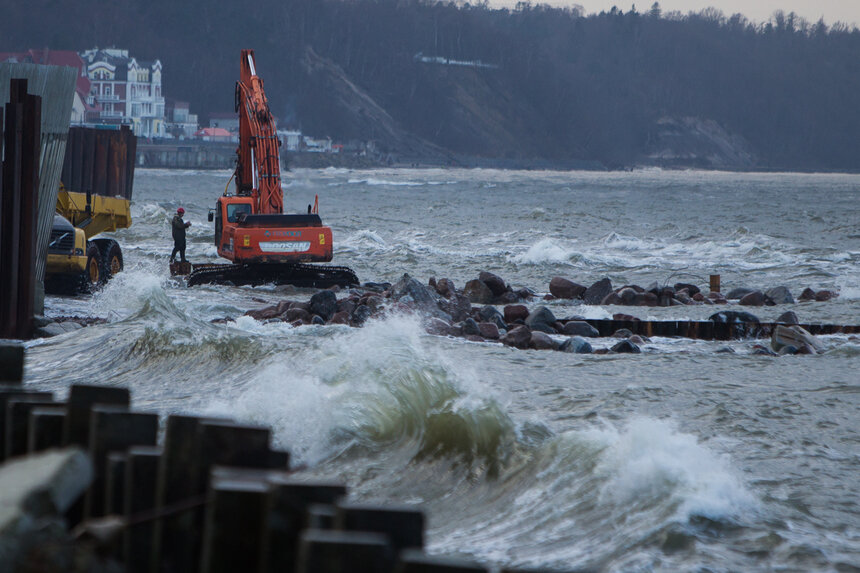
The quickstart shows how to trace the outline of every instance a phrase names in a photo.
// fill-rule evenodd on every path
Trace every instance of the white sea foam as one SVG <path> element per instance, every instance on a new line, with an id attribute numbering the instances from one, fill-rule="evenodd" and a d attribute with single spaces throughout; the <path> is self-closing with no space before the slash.
<path id="1" fill-rule="evenodd" d="M 544 238 L 531 246 L 523 253 L 509 258 L 514 263 L 524 264 L 559 263 L 568 262 L 574 252 L 564 246 L 557 240 L 549 238 Z"/>
<path id="2" fill-rule="evenodd" d="M 693 436 L 679 431 L 670 422 L 649 418 L 633 418 L 623 430 L 612 427 L 586 432 L 589 437 L 606 446 L 595 470 L 606 480 L 600 492 L 601 502 L 622 506 L 629 505 L 645 500 L 674 499 L 678 504 L 679 517 L 685 519 L 694 514 L 716 519 L 736 517 L 743 511 L 757 506 L 757 500 L 745 487 L 732 466 L 728 456 L 715 453 Z"/>

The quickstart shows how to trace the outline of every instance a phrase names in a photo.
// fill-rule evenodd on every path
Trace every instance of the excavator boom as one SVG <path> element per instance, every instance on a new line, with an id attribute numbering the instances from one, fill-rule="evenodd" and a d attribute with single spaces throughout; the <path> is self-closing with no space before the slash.
<path id="1" fill-rule="evenodd" d="M 359 284 L 355 274 L 344 267 L 315 267 L 305 264 L 312 262 L 330 262 L 333 256 L 331 229 L 322 224 L 316 205 L 306 213 L 285 214 L 279 160 L 280 143 L 261 79 L 257 74 L 254 50 L 241 50 L 240 78 L 236 85 L 235 104 L 239 117 L 239 141 L 235 174 L 235 193 L 225 192 L 217 201 L 209 220 L 215 220 L 215 244 L 219 255 L 231 261 L 232 265 L 197 265 L 189 278 L 188 285 L 210 282 L 229 282 L 236 284 L 271 282 L 323 287 L 332 285 L 349 286 Z"/>

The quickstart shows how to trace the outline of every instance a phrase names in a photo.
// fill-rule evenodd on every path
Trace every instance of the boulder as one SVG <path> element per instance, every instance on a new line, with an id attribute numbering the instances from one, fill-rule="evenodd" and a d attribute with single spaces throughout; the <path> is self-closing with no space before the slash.
<path id="1" fill-rule="evenodd" d="M 347 311 L 338 311 L 328 320 L 328 324 L 348 324 L 350 315 Z"/>
<path id="2" fill-rule="evenodd" d="M 454 282 L 447 278 L 444 278 L 437 281 L 435 288 L 437 293 L 446 298 L 448 298 L 456 292 Z"/>
<path id="3" fill-rule="evenodd" d="M 599 304 L 604 306 L 609 305 L 620 305 L 624 303 L 618 293 L 614 292 L 610 292 L 601 300 Z"/>
<path id="4" fill-rule="evenodd" d="M 518 319 L 525 321 L 529 314 L 528 308 L 524 305 L 506 305 L 503 310 L 503 317 L 506 323 L 511 323 Z"/>
<path id="5" fill-rule="evenodd" d="M 764 294 L 760 291 L 756 290 L 748 293 L 742 296 L 739 301 L 739 304 L 745 306 L 762 306 L 766 304 L 766 298 Z"/>
<path id="6" fill-rule="evenodd" d="M 36 337 L 45 338 L 56 336 L 67 332 L 59 323 L 51 322 L 46 325 L 36 328 L 34 332 Z"/>
<path id="7" fill-rule="evenodd" d="M 301 302 L 296 301 L 290 303 L 289 308 L 299 308 L 304 310 L 310 312 L 310 303 L 309 301 Z"/>
<path id="8" fill-rule="evenodd" d="M 425 314 L 439 318 L 447 319 L 451 316 L 441 310 L 439 304 L 439 295 L 433 290 L 405 273 L 402 278 L 389 289 L 390 298 L 398 301 Z"/>
<path id="9" fill-rule="evenodd" d="M 620 298 L 621 302 L 620 304 L 629 305 L 627 306 L 633 305 L 637 297 L 640 293 L 634 288 L 630 286 L 628 286 L 621 289 L 617 292 L 617 296 Z"/>
<path id="10" fill-rule="evenodd" d="M 517 348 L 522 349 L 528 348 L 531 341 L 531 329 L 526 326 L 519 326 L 508 331 L 506 335 L 502 339 L 503 344 Z"/>
<path id="11" fill-rule="evenodd" d="M 641 349 L 634 343 L 627 339 L 626 339 L 619 342 L 610 348 L 610 352 L 615 353 L 640 353 Z"/>
<path id="12" fill-rule="evenodd" d="M 435 335 L 446 336 L 451 334 L 451 325 L 447 322 L 441 319 L 434 317 L 428 317 L 425 323 L 425 329 L 427 333 Z"/>
<path id="13" fill-rule="evenodd" d="M 763 294 L 775 304 L 794 304 L 795 301 L 788 288 L 784 286 L 777 286 L 779 287 L 770 288 Z"/>
<path id="14" fill-rule="evenodd" d="M 359 305 L 352 314 L 352 319 L 355 324 L 360 325 L 364 323 L 373 315 L 373 311 L 366 305 Z"/>
<path id="15" fill-rule="evenodd" d="M 570 321 L 565 323 L 561 332 L 566 335 L 573 336 L 588 337 L 592 338 L 599 337 L 599 331 L 588 323 L 583 321 Z"/>
<path id="16" fill-rule="evenodd" d="M 504 317 L 502 313 L 494 306 L 490 305 L 486 305 L 479 309 L 477 313 L 478 317 L 483 321 L 488 322 L 492 322 L 497 323 L 497 320 L 502 322 L 504 325 Z"/>
<path id="17" fill-rule="evenodd" d="M 321 317 L 326 321 L 330 319 L 333 314 L 337 311 L 337 298 L 335 292 L 328 290 L 323 290 L 313 295 L 310 300 L 310 312 Z"/>
<path id="18" fill-rule="evenodd" d="M 478 304 L 492 304 L 494 300 L 494 295 L 492 290 L 482 281 L 478 279 L 474 279 L 467 282 L 463 289 L 463 293 L 471 303 Z"/>
<path id="19" fill-rule="evenodd" d="M 752 347 L 751 354 L 756 355 L 778 356 L 778 354 L 774 352 L 770 349 L 760 344 L 756 344 Z"/>
<path id="20" fill-rule="evenodd" d="M 640 346 L 644 345 L 647 341 L 646 339 L 641 336 L 637 334 L 633 334 L 627 339 L 631 342 L 639 346 Z"/>
<path id="21" fill-rule="evenodd" d="M 684 290 L 680 292 L 676 292 L 675 296 L 675 300 L 685 305 L 692 304 L 693 300 Z"/>
<path id="22" fill-rule="evenodd" d="M 507 286 L 504 280 L 499 276 L 489 272 L 480 271 L 478 279 L 482 282 L 491 290 L 493 296 L 498 297 L 508 290 Z"/>
<path id="23" fill-rule="evenodd" d="M 744 311 L 723 311 L 712 315 L 707 319 L 713 322 L 730 323 L 752 323 L 759 324 L 760 322 L 759 318 L 752 314 Z"/>
<path id="24" fill-rule="evenodd" d="M 830 300 L 838 297 L 838 292 L 826 290 L 822 290 L 815 293 L 815 300 L 821 302 Z"/>
<path id="25" fill-rule="evenodd" d="M 552 334 L 556 332 L 554 326 L 556 319 L 552 312 L 548 308 L 541 306 L 532 311 L 525 320 L 525 323 L 530 329 Z"/>
<path id="26" fill-rule="evenodd" d="M 810 301 L 815 300 L 816 292 L 808 287 L 803 290 L 801 294 L 798 298 L 799 301 Z"/>
<path id="27" fill-rule="evenodd" d="M 581 299 L 587 289 L 586 287 L 577 283 L 561 277 L 554 277 L 550 282 L 549 287 L 549 291 L 554 297 L 565 299 Z"/>
<path id="28" fill-rule="evenodd" d="M 588 305 L 599 305 L 602 301 L 613 289 L 609 278 L 603 278 L 590 286 L 583 295 L 584 303 Z"/>
<path id="29" fill-rule="evenodd" d="M 70 571 L 75 553 L 63 515 L 85 492 L 93 479 L 93 468 L 89 458 L 81 449 L 73 448 L 55 449 L 10 460 L 0 467 L 0 571 Z"/>
<path id="30" fill-rule="evenodd" d="M 246 316 L 250 316 L 256 320 L 261 321 L 274 318 L 279 316 L 278 306 L 271 306 L 259 309 L 254 309 L 250 310 L 245 313 Z M 65 332 L 65 329 L 62 330 Z"/>
<path id="31" fill-rule="evenodd" d="M 538 350 L 555 350 L 557 347 L 557 343 L 546 333 L 538 331 L 532 331 L 529 347 Z"/>
<path id="32" fill-rule="evenodd" d="M 299 308 L 289 308 L 283 316 L 284 319 L 290 322 L 293 322 L 297 320 L 301 321 L 303 323 L 309 323 L 312 319 L 311 313 L 303 309 Z"/>
<path id="33" fill-rule="evenodd" d="M 630 338 L 633 334 L 629 329 L 625 328 L 620 328 L 615 331 L 611 336 L 614 338 L 621 338 L 626 339 Z"/>
<path id="34" fill-rule="evenodd" d="M 528 287 L 524 287 L 512 292 L 518 297 L 518 300 L 527 300 L 534 297 L 534 292 L 527 288 Z"/>
<path id="35" fill-rule="evenodd" d="M 647 306 L 651 307 L 658 306 L 659 302 L 659 297 L 654 293 L 649 291 L 639 294 L 634 301 L 635 306 Z"/>
<path id="36" fill-rule="evenodd" d="M 754 289 L 743 287 L 737 287 L 728 292 L 725 296 L 726 299 L 731 300 L 739 300 L 744 296 L 754 291 Z"/>
<path id="37" fill-rule="evenodd" d="M 500 329 L 495 323 L 491 322 L 479 322 L 478 325 L 479 333 L 483 338 L 491 340 L 498 340 L 500 337 Z"/>
<path id="38" fill-rule="evenodd" d="M 351 298 L 346 298 L 338 301 L 337 308 L 337 312 L 345 312 L 350 316 L 357 306 L 357 299 Z"/>
<path id="39" fill-rule="evenodd" d="M 776 322 L 788 325 L 795 325 L 799 324 L 798 318 L 795 312 L 791 311 L 787 311 L 779 316 L 776 320 Z"/>
<path id="40" fill-rule="evenodd" d="M 673 286 L 676 292 L 683 290 L 686 290 L 688 295 L 692 297 L 700 292 L 700 288 L 695 285 L 688 283 L 677 283 Z"/>
<path id="41" fill-rule="evenodd" d="M 579 336 L 574 336 L 565 340 L 559 345 L 558 350 L 564 352 L 583 354 L 588 354 L 592 353 L 593 349 L 589 342 Z"/>
<path id="42" fill-rule="evenodd" d="M 495 298 L 494 303 L 503 305 L 508 304 L 513 304 L 519 302 L 522 298 L 512 291 L 506 291 L 499 296 Z"/>
<path id="43" fill-rule="evenodd" d="M 814 353 L 822 353 L 825 349 L 824 345 L 813 335 L 801 327 L 796 325 L 792 326 L 776 325 L 772 334 L 771 341 L 771 347 L 775 352 L 780 352 L 783 347 L 792 346 L 798 351 L 802 348 L 806 346 L 810 347 Z"/>
<path id="44" fill-rule="evenodd" d="M 457 322 L 461 321 L 471 315 L 472 310 L 472 306 L 467 296 L 459 293 L 453 292 L 448 299 L 442 299 L 439 304 L 441 310 L 451 317 L 452 321 Z"/>
<path id="45" fill-rule="evenodd" d="M 477 322 L 472 318 L 470 317 L 461 322 L 461 331 L 463 336 L 476 335 L 480 336 L 481 332 Z"/>
<path id="46" fill-rule="evenodd" d="M 313 315 L 312 319 L 311 320 L 311 324 L 316 325 L 324 325 L 325 321 L 321 316 L 317 315 Z"/>

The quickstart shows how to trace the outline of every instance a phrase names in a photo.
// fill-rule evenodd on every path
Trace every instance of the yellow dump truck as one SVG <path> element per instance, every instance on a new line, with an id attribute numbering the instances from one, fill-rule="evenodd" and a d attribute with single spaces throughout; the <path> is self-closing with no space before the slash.
<path id="1" fill-rule="evenodd" d="M 51 292 L 90 291 L 123 269 L 123 257 L 120 245 L 114 239 L 93 237 L 104 232 L 110 232 L 131 226 L 130 200 L 120 197 L 107 197 L 68 191 L 61 187 L 57 202 L 57 208 L 48 249 L 46 273 L 46 288 Z"/>
<path id="2" fill-rule="evenodd" d="M 107 130 L 75 127 L 70 128 L 57 201 L 55 217 L 48 249 L 45 286 L 48 292 L 89 292 L 123 269 L 123 255 L 119 244 L 113 239 L 95 237 L 102 233 L 128 228 L 131 224 L 130 205 L 132 193 L 136 139 L 127 127 L 116 130 Z"/>

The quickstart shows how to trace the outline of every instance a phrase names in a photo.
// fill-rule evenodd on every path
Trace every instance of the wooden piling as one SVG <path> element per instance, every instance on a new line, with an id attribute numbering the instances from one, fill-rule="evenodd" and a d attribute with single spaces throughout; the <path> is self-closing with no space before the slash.
<path id="1" fill-rule="evenodd" d="M 413 506 L 378 506 L 354 503 L 340 502 L 336 507 L 335 528 L 340 530 L 365 531 L 380 533 L 387 535 L 394 550 L 398 552 L 404 549 L 423 549 L 424 543 L 424 530 L 425 520 L 424 513 Z"/>
<path id="2" fill-rule="evenodd" d="M 394 554 L 386 536 L 378 533 L 312 530 L 307 530 L 301 534 L 296 573 L 342 573 L 348 571 L 352 573 L 376 573 L 390 571 L 394 562 Z"/>
<path id="3" fill-rule="evenodd" d="M 264 472 L 257 472 L 257 479 L 235 479 L 229 472 L 213 468 L 208 495 L 201 561 L 202 573 L 232 573 L 238 571 L 259 572 L 262 566 L 265 531 L 270 503 L 271 486 L 267 481 Z"/>
<path id="4" fill-rule="evenodd" d="M 433 556 L 429 556 L 418 550 L 407 550 L 402 552 L 394 569 L 394 573 L 489 573 L 487 568 L 473 561 L 457 558 Z"/>
<path id="5" fill-rule="evenodd" d="M 4 451 L 5 459 L 26 454 L 28 441 L 29 419 L 31 411 L 38 407 L 43 407 L 53 403 L 53 398 L 36 395 L 16 397 L 7 400 L 6 409 Z"/>
<path id="6" fill-rule="evenodd" d="M 53 394 L 49 392 L 36 392 L 29 390 L 15 388 L 0 389 L 0 462 L 6 459 L 5 452 L 5 448 L 7 432 L 7 405 L 10 400 L 20 398 L 41 399 L 45 401 L 49 401 L 53 399 Z"/>
<path id="7" fill-rule="evenodd" d="M 66 409 L 37 407 L 30 412 L 29 423 L 27 453 L 33 453 L 62 446 L 63 440 L 63 428 L 65 423 Z"/>
<path id="8" fill-rule="evenodd" d="M 89 449 L 94 469 L 93 481 L 85 497 L 84 514 L 87 518 L 104 516 L 104 493 L 106 484 L 107 456 L 110 451 L 123 451 L 132 446 L 139 445 L 156 445 L 158 429 L 158 415 L 154 413 L 132 412 L 120 407 L 98 405 L 93 408 L 91 414 Z"/>
<path id="9" fill-rule="evenodd" d="M 24 366 L 24 346 L 19 342 L 5 340 L 0 343 L 0 383 L 7 383 L 18 384 L 22 382 Z"/>
<path id="10" fill-rule="evenodd" d="M 156 447 L 137 446 L 127 449 L 124 494 L 122 512 L 129 520 L 129 524 L 124 534 L 122 546 L 122 556 L 128 573 L 150 573 L 158 563 L 153 560 L 153 551 L 155 531 L 155 522 L 151 519 L 139 519 L 139 516 L 155 510 L 157 503 L 157 476 L 162 450 Z"/>

